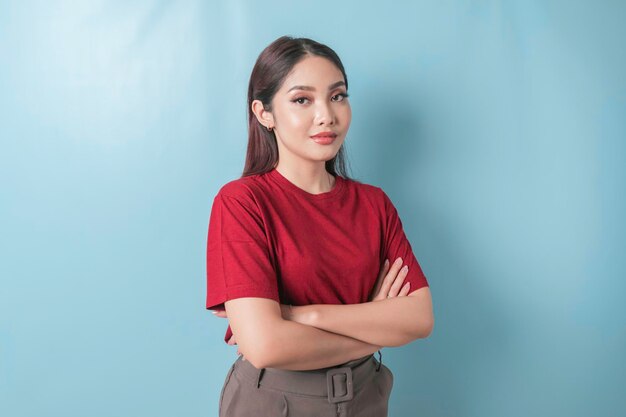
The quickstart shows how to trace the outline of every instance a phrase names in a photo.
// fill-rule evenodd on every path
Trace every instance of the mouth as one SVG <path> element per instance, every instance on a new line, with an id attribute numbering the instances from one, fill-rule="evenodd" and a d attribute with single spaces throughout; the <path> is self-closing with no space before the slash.
<path id="1" fill-rule="evenodd" d="M 321 132 L 315 135 L 311 136 L 311 138 L 328 137 L 336 138 L 337 134 L 331 131 L 327 131 L 325 132 Z"/>
<path id="2" fill-rule="evenodd" d="M 333 132 L 327 131 L 329 132 L 322 132 L 310 137 L 312 140 L 319 144 L 330 144 L 334 142 L 337 136 L 337 134 Z"/>
<path id="3" fill-rule="evenodd" d="M 336 136 L 314 136 L 310 138 L 316 143 L 325 145 L 330 144 L 334 142 L 336 138 Z"/>

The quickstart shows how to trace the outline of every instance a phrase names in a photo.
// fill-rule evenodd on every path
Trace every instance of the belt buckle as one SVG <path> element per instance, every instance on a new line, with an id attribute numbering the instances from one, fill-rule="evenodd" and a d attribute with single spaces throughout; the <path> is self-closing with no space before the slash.
<path id="1" fill-rule="evenodd" d="M 327 378 L 328 399 L 330 403 L 334 403 L 351 400 L 353 397 L 353 388 L 352 369 L 349 367 L 341 367 L 339 368 L 335 368 L 328 370 L 326 374 Z M 334 380 L 341 380 L 341 378 L 335 378 L 335 376 L 340 376 L 345 375 L 346 394 L 342 395 L 335 395 L 335 387 Z"/>

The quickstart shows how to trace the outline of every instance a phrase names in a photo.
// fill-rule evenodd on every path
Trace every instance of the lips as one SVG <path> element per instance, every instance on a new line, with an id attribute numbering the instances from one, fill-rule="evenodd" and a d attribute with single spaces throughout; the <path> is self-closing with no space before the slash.
<path id="1" fill-rule="evenodd" d="M 335 141 L 335 137 L 331 136 L 322 136 L 318 137 L 312 137 L 312 140 L 318 144 L 323 145 L 328 145 L 334 142 Z"/>
<path id="2" fill-rule="evenodd" d="M 332 139 L 336 138 L 337 134 L 333 132 L 329 131 L 325 132 L 322 132 L 312 136 L 311 137 L 315 139 L 315 138 L 319 138 Z"/>

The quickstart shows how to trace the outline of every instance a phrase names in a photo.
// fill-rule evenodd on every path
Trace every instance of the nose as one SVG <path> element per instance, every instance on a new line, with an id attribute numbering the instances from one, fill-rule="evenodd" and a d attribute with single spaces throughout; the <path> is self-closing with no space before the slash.
<path id="1" fill-rule="evenodd" d="M 316 124 L 329 124 L 331 125 L 335 123 L 335 115 L 329 103 L 322 103 L 317 106 L 316 111 Z"/>

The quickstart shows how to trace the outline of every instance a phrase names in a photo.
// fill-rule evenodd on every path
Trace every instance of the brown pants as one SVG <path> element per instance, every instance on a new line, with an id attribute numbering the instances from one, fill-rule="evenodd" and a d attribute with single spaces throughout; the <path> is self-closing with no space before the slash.
<path id="1" fill-rule="evenodd" d="M 220 396 L 219 417 L 328 417 L 388 417 L 388 403 L 393 385 L 393 373 L 372 355 L 367 356 L 337 366 L 315 370 L 297 371 L 269 368 L 257 369 L 242 356 L 238 357 L 229 370 Z"/>

